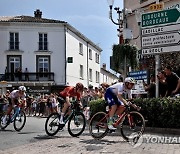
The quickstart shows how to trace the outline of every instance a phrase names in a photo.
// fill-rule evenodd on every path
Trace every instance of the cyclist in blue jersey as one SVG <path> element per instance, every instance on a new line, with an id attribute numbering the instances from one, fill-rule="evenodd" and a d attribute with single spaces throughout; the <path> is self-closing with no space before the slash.
<path id="1" fill-rule="evenodd" d="M 132 99 L 132 89 L 135 83 L 135 81 L 133 78 L 129 77 L 126 77 L 128 78 L 125 78 L 124 82 L 120 82 L 115 84 L 108 87 L 105 93 L 105 99 L 108 103 L 110 109 L 109 114 L 108 127 L 110 130 L 114 130 L 118 129 L 116 128 L 112 125 L 113 123 L 113 117 L 115 113 L 118 115 L 120 115 L 124 110 L 124 105 L 129 105 L 129 102 L 124 98 L 126 98 L 125 96 L 126 94 L 128 99 Z M 119 106 L 122 106 L 122 108 L 118 108 Z M 117 111 L 117 107 L 118 109 Z"/>

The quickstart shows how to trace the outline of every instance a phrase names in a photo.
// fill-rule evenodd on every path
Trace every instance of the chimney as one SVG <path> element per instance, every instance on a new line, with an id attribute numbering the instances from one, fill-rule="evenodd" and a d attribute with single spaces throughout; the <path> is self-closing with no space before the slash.
<path id="1" fill-rule="evenodd" d="M 41 18 L 42 16 L 42 12 L 38 9 L 37 8 L 35 12 L 34 10 L 34 17 L 37 18 Z"/>
<path id="2" fill-rule="evenodd" d="M 104 62 L 102 65 L 103 69 L 107 70 L 106 69 L 106 64 Z"/>

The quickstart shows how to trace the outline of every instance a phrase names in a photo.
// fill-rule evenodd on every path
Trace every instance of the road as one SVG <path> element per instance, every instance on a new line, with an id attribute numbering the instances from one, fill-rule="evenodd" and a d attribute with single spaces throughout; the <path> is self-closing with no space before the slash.
<path id="1" fill-rule="evenodd" d="M 94 140 L 90 135 L 87 128 L 82 135 L 78 137 L 71 137 L 68 133 L 66 127 L 64 131 L 60 132 L 54 137 L 50 137 L 45 134 L 44 128 L 45 118 L 28 117 L 26 125 L 24 129 L 20 132 L 15 132 L 12 126 L 7 127 L 5 131 L 0 131 L 0 140 L 1 138 L 0 147 L 0 154 L 55 154 L 59 153 L 64 154 L 120 154 L 163 154 L 180 154 L 180 139 L 179 135 L 161 134 L 148 133 L 146 132 L 142 139 L 135 145 L 125 142 L 118 132 L 112 134 L 108 134 L 107 136 L 100 140 Z"/>
<path id="2" fill-rule="evenodd" d="M 13 127 L 13 124 L 10 124 L 5 130 L 1 131 L 0 132 L 0 140 L 1 138 L 0 146 L 0 150 L 4 150 L 10 148 L 30 143 L 35 142 L 39 140 L 44 137 L 45 138 L 47 137 L 45 133 L 44 126 L 46 118 L 34 117 L 27 117 L 26 125 L 25 126 L 20 132 L 16 132 Z"/>

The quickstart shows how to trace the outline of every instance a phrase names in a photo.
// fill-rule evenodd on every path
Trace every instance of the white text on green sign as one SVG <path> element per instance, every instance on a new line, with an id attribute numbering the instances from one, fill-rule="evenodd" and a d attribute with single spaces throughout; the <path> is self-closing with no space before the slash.
<path id="1" fill-rule="evenodd" d="M 150 26 L 152 26 L 166 24 L 171 23 L 178 22 L 178 20 L 180 16 L 180 12 L 178 8 L 174 8 L 176 9 L 172 9 L 160 11 L 149 13 L 143 14 L 142 17 L 142 28 Z"/>

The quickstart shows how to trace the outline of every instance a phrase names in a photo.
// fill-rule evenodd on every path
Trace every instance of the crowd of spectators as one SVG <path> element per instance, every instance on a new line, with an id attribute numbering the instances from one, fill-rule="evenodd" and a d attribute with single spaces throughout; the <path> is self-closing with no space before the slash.
<path id="1" fill-rule="evenodd" d="M 24 109 L 25 111 L 27 116 L 35 116 L 46 117 L 53 112 L 59 112 L 62 105 L 60 103 L 59 98 L 58 100 L 59 94 L 57 93 L 45 94 L 41 94 L 39 93 L 37 94 L 27 94 L 26 99 L 26 104 Z M 83 107 L 83 111 L 87 119 L 89 119 L 89 111 L 90 111 L 89 107 L 89 103 L 91 100 L 95 100 L 101 98 L 103 99 L 104 97 L 105 88 L 109 85 L 103 84 L 101 85 L 103 86 L 95 87 L 91 86 L 93 85 L 89 85 L 87 89 L 85 86 L 81 100 Z M 8 103 L 7 100 L 7 94 L 3 94 L 5 95 L 0 95 L 0 103 Z M 7 91 L 8 94 L 11 91 Z"/>

